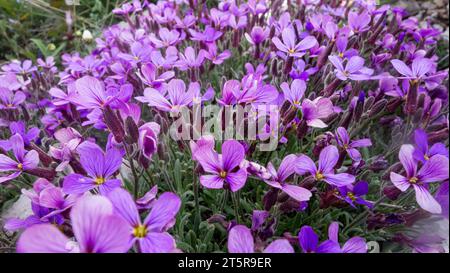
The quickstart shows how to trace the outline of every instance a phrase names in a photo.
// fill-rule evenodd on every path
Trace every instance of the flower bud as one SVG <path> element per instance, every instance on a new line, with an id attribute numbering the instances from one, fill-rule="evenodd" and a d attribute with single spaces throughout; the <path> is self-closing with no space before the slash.
<path id="1" fill-rule="evenodd" d="M 103 110 L 104 119 L 105 123 L 110 131 L 113 135 L 115 140 L 117 143 L 121 143 L 123 141 L 125 134 L 122 124 L 116 114 L 111 108 L 110 106 L 106 106 Z"/>
<path id="2" fill-rule="evenodd" d="M 389 199 L 393 201 L 398 199 L 398 198 L 402 192 L 396 187 L 392 185 L 391 185 L 384 187 L 383 190 L 384 195 L 389 198 Z"/>
<path id="3" fill-rule="evenodd" d="M 125 125 L 125 129 L 127 137 L 127 139 L 129 142 L 129 144 L 137 143 L 139 138 L 139 129 L 138 127 L 131 116 L 129 116 L 126 118 Z"/>
<path id="4" fill-rule="evenodd" d="M 414 82 L 411 82 L 408 92 L 406 100 L 405 110 L 406 114 L 412 114 L 416 111 L 417 107 L 418 87 L 418 82 L 412 81 Z"/>
<path id="5" fill-rule="evenodd" d="M 270 190 L 264 195 L 263 200 L 264 210 L 269 211 L 272 207 L 272 206 L 276 204 L 278 196 L 279 190 L 280 189 L 273 188 Z"/>
<path id="6" fill-rule="evenodd" d="M 55 179 L 56 174 L 55 170 L 43 168 L 37 167 L 38 168 L 24 171 L 27 173 L 38 177 L 47 179 L 49 181 L 53 181 L 54 177 Z"/>
<path id="7" fill-rule="evenodd" d="M 368 118 L 372 118 L 383 112 L 386 107 L 387 103 L 388 103 L 386 99 L 381 99 L 372 105 L 368 114 Z"/>
<path id="8" fill-rule="evenodd" d="M 87 29 L 83 31 L 82 35 L 82 39 L 83 41 L 88 43 L 92 42 L 93 38 L 93 37 L 92 33 L 88 30 Z"/>

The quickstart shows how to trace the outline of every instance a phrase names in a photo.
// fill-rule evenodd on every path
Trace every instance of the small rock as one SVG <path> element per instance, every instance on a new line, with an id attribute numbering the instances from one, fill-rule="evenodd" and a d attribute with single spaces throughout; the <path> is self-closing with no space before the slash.
<path id="1" fill-rule="evenodd" d="M 0 215 L 0 222 L 4 222 L 6 220 L 10 218 L 17 218 L 24 219 L 29 216 L 33 214 L 31 207 L 31 200 L 26 196 L 22 194 L 16 202 L 15 202 L 7 209 Z"/>

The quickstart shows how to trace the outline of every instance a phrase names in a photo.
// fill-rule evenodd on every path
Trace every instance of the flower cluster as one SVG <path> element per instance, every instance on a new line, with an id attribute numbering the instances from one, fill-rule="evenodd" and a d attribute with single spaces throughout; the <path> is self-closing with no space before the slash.
<path id="1" fill-rule="evenodd" d="M 224 251 L 239 253 L 266 252 L 330 252 L 343 253 L 368 251 L 367 241 L 393 242 L 403 246 L 405 251 L 434 251 L 438 249 L 412 243 L 418 241 L 402 235 L 416 221 L 433 215 L 448 218 L 448 113 L 448 69 L 441 67 L 436 51 L 441 32 L 422 24 L 403 9 L 368 1 L 317 1 L 221 0 L 212 8 L 201 0 L 149 2 L 135 0 L 111 11 L 122 21 L 106 28 L 89 54 L 65 53 L 57 61 L 53 58 L 9 62 L 0 69 L 0 187 L 30 199 L 33 215 L 5 220 L 4 229 L 18 233 L 17 252 L 191 252 Z M 242 138 L 202 131 L 184 121 L 212 104 L 226 110 L 244 106 L 248 111 L 242 116 L 231 112 L 230 121 L 260 128 L 256 139 L 246 139 L 247 127 Z M 259 150 L 268 137 L 275 138 L 278 147 L 271 151 Z M 225 127 L 226 112 L 220 112 L 214 117 L 219 128 Z M 191 141 L 173 138 L 186 128 Z M 209 123 L 202 115 L 200 125 Z M 396 225 L 395 232 L 387 229 Z"/>

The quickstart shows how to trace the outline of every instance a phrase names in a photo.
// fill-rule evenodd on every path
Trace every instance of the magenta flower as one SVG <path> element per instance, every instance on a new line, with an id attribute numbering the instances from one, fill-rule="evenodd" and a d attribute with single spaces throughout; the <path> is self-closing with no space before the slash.
<path id="1" fill-rule="evenodd" d="M 156 74 L 157 70 L 155 66 L 151 63 L 141 65 L 140 73 L 137 73 L 138 77 L 142 80 L 142 82 L 152 88 L 157 89 L 158 89 L 167 81 L 175 76 L 175 73 L 172 71 L 167 71 L 159 75 Z"/>
<path id="2" fill-rule="evenodd" d="M 318 128 L 324 128 L 328 126 L 321 120 L 331 115 L 334 111 L 333 105 L 330 99 L 326 98 L 319 97 L 312 101 L 308 99 L 304 99 L 302 103 L 301 108 L 303 116 L 303 120 L 305 120 L 308 126 Z"/>
<path id="3" fill-rule="evenodd" d="M 308 36 L 303 39 L 300 42 L 296 43 L 296 36 L 294 30 L 290 26 L 282 30 L 282 38 L 283 42 L 277 37 L 272 38 L 272 41 L 279 50 L 293 57 L 302 57 L 305 53 L 305 51 L 313 47 L 317 44 L 317 39 L 312 36 Z"/>
<path id="4" fill-rule="evenodd" d="M 167 98 L 157 90 L 152 88 L 146 88 L 144 91 L 144 96 L 136 97 L 136 100 L 147 104 L 152 107 L 155 107 L 161 111 L 177 113 L 182 109 L 180 108 L 190 105 L 193 99 L 194 95 L 194 85 L 191 83 L 186 93 L 186 84 L 181 79 L 172 79 L 162 90 L 168 92 L 168 98 Z"/>
<path id="5" fill-rule="evenodd" d="M 158 136 L 160 131 L 160 125 L 154 122 L 148 122 L 139 127 L 139 136 L 138 143 L 139 147 L 142 152 L 143 156 L 147 158 L 147 159 L 151 159 L 152 155 L 157 151 L 158 140 Z"/>
<path id="6" fill-rule="evenodd" d="M 0 110 L 3 109 L 15 109 L 25 101 L 26 97 L 24 93 L 20 91 L 18 91 L 14 92 L 9 89 L 4 87 L 0 87 Z"/>
<path id="7" fill-rule="evenodd" d="M 80 199 L 73 207 L 70 216 L 72 223 L 72 227 L 76 242 L 71 240 L 53 225 L 47 224 L 34 225 L 26 229 L 21 235 L 17 243 L 17 252 L 22 253 L 71 253 L 75 252 L 92 253 L 123 253 L 128 251 L 131 246 L 129 243 L 128 226 L 126 222 L 120 217 L 113 214 L 113 207 L 111 203 L 107 198 L 100 196 L 87 196 Z"/>
<path id="8" fill-rule="evenodd" d="M 265 41 L 269 36 L 270 30 L 266 28 L 258 27 L 260 26 L 255 26 L 256 27 L 253 27 L 251 33 L 250 31 L 250 35 L 247 33 L 245 33 L 245 37 L 250 44 L 254 45 L 258 45 Z"/>
<path id="9" fill-rule="evenodd" d="M 180 70 L 184 71 L 192 68 L 196 68 L 201 66 L 204 60 L 205 56 L 203 51 L 200 51 L 197 56 L 193 47 L 188 46 L 185 50 L 184 54 L 180 53 L 179 52 L 180 57 L 179 61 L 176 62 L 175 66 L 179 68 Z"/>
<path id="10" fill-rule="evenodd" d="M 143 44 L 139 42 L 134 42 L 130 47 L 130 54 L 126 53 L 120 53 L 116 56 L 130 63 L 134 66 L 142 62 L 148 62 L 150 59 L 151 50 L 149 50 L 150 45 Z"/>
<path id="11" fill-rule="evenodd" d="M 75 88 L 79 95 L 73 97 L 72 102 L 78 105 L 79 109 L 95 109 L 102 108 L 110 103 L 114 98 L 108 95 L 105 89 L 103 82 L 91 76 L 85 76 L 75 81 Z"/>
<path id="12" fill-rule="evenodd" d="M 58 213 L 65 210 L 64 208 L 69 208 L 74 203 L 68 200 L 74 200 L 75 202 L 76 196 L 67 195 L 65 200 L 58 198 L 60 201 L 58 207 L 63 209 L 54 213 L 55 209 L 50 208 L 43 206 L 49 204 L 54 204 L 51 190 L 47 191 L 48 188 L 55 188 L 55 186 L 45 179 L 39 177 L 33 184 L 33 190 L 22 189 L 22 194 L 30 199 L 31 203 L 31 207 L 33 214 L 23 219 L 15 218 L 11 218 L 6 221 L 4 228 L 9 231 L 14 231 L 27 228 L 33 225 L 45 223 L 50 223 L 60 225 L 64 223 L 64 218 Z"/>
<path id="13" fill-rule="evenodd" d="M 167 231 L 175 222 L 175 218 L 181 205 L 181 200 L 177 195 L 169 192 L 163 193 L 153 204 L 150 212 L 142 223 L 137 207 L 130 194 L 125 190 L 118 188 L 109 193 L 108 196 L 112 203 L 114 208 L 114 212 L 121 216 L 127 223 L 128 228 L 125 232 L 129 241 L 128 245 L 132 245 L 138 242 L 140 251 L 146 253 L 166 253 L 176 251 L 176 246 L 175 241 L 171 235 Z"/>
<path id="14" fill-rule="evenodd" d="M 391 60 L 391 63 L 396 70 L 402 75 L 399 79 L 406 79 L 419 81 L 427 78 L 426 74 L 432 71 L 433 67 L 433 63 L 430 59 L 424 58 L 417 58 L 412 61 L 411 68 L 402 61 L 397 59 Z"/>
<path id="15" fill-rule="evenodd" d="M 28 130 L 27 130 L 24 122 L 22 121 L 18 121 L 16 122 L 11 122 L 9 126 L 12 135 L 19 134 L 22 138 L 24 142 L 25 146 L 27 146 L 32 142 L 36 140 L 39 136 L 40 131 L 37 127 L 33 127 Z"/>
<path id="16" fill-rule="evenodd" d="M 207 146 L 196 150 L 192 157 L 199 162 L 205 172 L 210 173 L 200 176 L 200 182 L 205 188 L 216 189 L 227 188 L 234 192 L 236 192 L 244 186 L 247 179 L 247 172 L 243 169 L 238 168 L 240 163 L 244 160 L 245 154 L 244 147 L 238 142 L 234 140 L 226 140 L 222 146 L 222 154 L 219 154 Z"/>
<path id="17" fill-rule="evenodd" d="M 218 53 L 217 50 L 217 46 L 213 43 L 209 44 L 208 45 L 208 51 L 204 50 L 201 50 L 205 58 L 209 60 L 214 64 L 218 65 L 221 64 L 227 59 L 231 57 L 231 51 L 227 50 L 225 50 L 221 53 Z"/>
<path id="18" fill-rule="evenodd" d="M 254 239 L 251 233 L 250 229 L 243 225 L 236 225 L 229 231 L 228 236 L 228 249 L 229 253 L 255 253 L 255 246 Z M 265 253 L 294 253 L 294 250 L 287 239 L 277 239 L 270 243 L 262 252 Z"/>
<path id="19" fill-rule="evenodd" d="M 82 136 L 75 129 L 68 127 L 70 128 L 63 128 L 55 132 L 54 136 L 59 142 L 59 146 L 49 146 L 49 154 L 54 158 L 60 161 L 60 164 L 54 169 L 57 171 L 62 171 L 70 162 L 78 146 L 82 140 Z"/>
<path id="20" fill-rule="evenodd" d="M 418 170 L 417 162 L 415 161 L 413 156 L 414 148 L 412 145 L 402 145 L 399 154 L 399 158 L 406 172 L 406 176 L 401 175 L 394 172 L 390 172 L 390 178 L 393 184 L 400 190 L 404 192 L 412 186 L 416 193 L 416 199 L 419 205 L 425 210 L 435 214 L 440 214 L 442 210 L 440 205 L 428 191 L 428 183 L 437 182 L 445 180 L 449 178 L 449 166 L 448 158 L 439 154 L 435 155 L 425 162 L 423 166 Z"/>
<path id="21" fill-rule="evenodd" d="M 299 156 L 297 160 L 296 168 L 296 172 L 301 175 L 308 173 L 314 177 L 316 181 L 322 181 L 322 180 L 331 185 L 340 187 L 352 184 L 355 180 L 354 176 L 346 173 L 334 174 L 334 167 L 337 163 L 339 159 L 339 153 L 338 149 L 334 146 L 331 145 L 324 148 L 320 153 L 319 158 L 318 169 L 315 164 L 308 156 L 304 155 Z"/>
<path id="22" fill-rule="evenodd" d="M 360 162 L 361 160 L 361 155 L 359 151 L 355 148 L 366 147 L 368 147 L 372 145 L 371 140 L 368 138 L 356 140 L 351 141 L 347 131 L 344 127 L 340 127 L 336 129 L 336 140 L 337 144 L 345 150 L 352 160 L 356 162 Z"/>
<path id="23" fill-rule="evenodd" d="M 80 156 L 80 162 L 89 177 L 78 174 L 70 174 L 64 178 L 63 188 L 64 192 L 71 194 L 79 194 L 84 193 L 93 189 L 98 189 L 101 194 L 105 194 L 117 187 L 121 187 L 121 181 L 113 177 L 115 172 L 119 170 L 122 162 L 122 154 L 119 149 L 113 148 L 108 149 L 105 154 L 98 145 L 89 141 L 86 141 L 78 146 L 77 150 Z"/>
<path id="24" fill-rule="evenodd" d="M 161 67 L 165 69 L 169 69 L 173 67 L 177 61 L 178 59 L 178 51 L 175 47 L 171 46 L 166 49 L 165 54 L 165 58 L 162 54 L 160 50 L 155 50 L 151 52 L 151 59 L 152 63 L 158 67 Z"/>
<path id="25" fill-rule="evenodd" d="M 300 230 L 298 235 L 299 243 L 301 248 L 304 253 L 340 253 L 341 249 L 339 245 L 336 241 L 330 240 L 326 240 L 319 244 L 319 237 L 310 226 L 303 226 Z"/>
<path id="26" fill-rule="evenodd" d="M 358 204 L 366 206 L 369 208 L 373 208 L 373 204 L 363 199 L 362 196 L 366 195 L 368 192 L 369 187 L 367 182 L 365 181 L 360 181 L 353 185 L 349 185 L 341 187 L 338 187 L 336 191 L 336 197 L 346 202 L 352 206 L 352 207 L 356 208 L 355 203 Z"/>
<path id="27" fill-rule="evenodd" d="M 149 37 L 150 41 L 154 44 L 156 48 L 160 48 L 172 46 L 176 45 L 183 37 L 180 37 L 180 33 L 176 30 L 170 30 L 166 28 L 161 28 L 158 33 L 159 37 L 159 39 L 153 34 L 152 33 Z"/>
<path id="28" fill-rule="evenodd" d="M 291 84 L 290 88 L 288 84 L 289 83 L 283 82 L 280 86 L 283 92 L 285 99 L 286 100 L 287 100 L 296 107 L 299 108 L 301 107 L 301 101 L 304 95 L 306 89 L 306 85 L 305 81 L 301 80 L 295 79 Z"/>
<path id="29" fill-rule="evenodd" d="M 0 184 L 10 180 L 14 179 L 20 175 L 24 171 L 35 169 L 39 163 L 39 156 L 37 152 L 33 150 L 27 152 L 24 147 L 24 143 L 22 138 L 19 134 L 15 134 L 10 138 L 9 143 L 11 149 L 14 155 L 15 160 L 12 159 L 4 154 L 0 154 L 0 172 L 13 172 L 6 176 L 0 177 Z"/>
<path id="30" fill-rule="evenodd" d="M 364 32 L 368 30 L 369 30 L 370 26 L 369 25 L 371 20 L 371 16 L 369 15 L 367 11 L 363 11 L 361 14 L 351 11 L 348 15 L 348 24 L 355 34 Z"/>
<path id="31" fill-rule="evenodd" d="M 354 56 L 349 59 L 344 68 L 343 61 L 339 57 L 335 56 L 329 56 L 328 58 L 335 68 L 336 77 L 341 80 L 345 80 L 349 79 L 357 81 L 366 80 L 370 79 L 372 74 L 373 74 L 373 70 L 366 67 L 364 67 L 364 59 L 358 56 Z"/>
<path id="32" fill-rule="evenodd" d="M 295 173 L 296 162 L 298 159 L 296 155 L 291 154 L 285 157 L 281 163 L 277 172 L 271 162 L 269 162 L 267 169 L 270 174 L 272 178 L 264 180 L 267 184 L 273 187 L 281 190 L 287 194 L 294 199 L 300 202 L 304 201 L 308 201 L 312 195 L 310 191 L 302 187 L 294 185 L 291 185 L 285 182 L 289 177 Z"/>
<path id="33" fill-rule="evenodd" d="M 210 26 L 206 26 L 205 30 L 203 32 L 199 32 L 192 29 L 189 30 L 190 33 L 193 41 L 200 41 L 204 42 L 208 44 L 213 43 L 222 36 L 223 33 Z"/>
<path id="34" fill-rule="evenodd" d="M 429 160 L 429 159 L 435 155 L 442 155 L 447 157 L 448 159 L 448 151 L 446 147 L 443 143 L 437 143 L 433 144 L 430 149 L 428 143 L 428 139 L 427 135 L 425 131 L 421 129 L 416 129 L 415 132 L 415 141 L 416 147 L 415 147 L 413 155 L 415 160 L 420 161 L 424 163 Z"/>
<path id="35" fill-rule="evenodd" d="M 360 237 L 356 236 L 351 238 L 346 242 L 345 242 L 341 249 L 342 254 L 343 253 L 366 253 L 367 251 L 367 245 L 364 239 Z M 328 238 L 339 245 L 339 239 L 338 241 L 339 231 L 339 224 L 336 222 L 332 222 L 329 227 L 328 232 Z"/>

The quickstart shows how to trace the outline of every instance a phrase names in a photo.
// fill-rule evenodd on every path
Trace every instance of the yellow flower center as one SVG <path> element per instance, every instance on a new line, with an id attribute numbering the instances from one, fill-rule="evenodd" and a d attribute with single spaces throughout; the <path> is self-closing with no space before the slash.
<path id="1" fill-rule="evenodd" d="M 138 238 L 143 238 L 145 237 L 147 233 L 147 229 L 146 226 L 142 225 L 139 225 L 133 229 L 133 235 Z"/>
<path id="2" fill-rule="evenodd" d="M 424 155 L 424 159 L 427 160 L 431 159 L 426 155 Z"/>
<path id="3" fill-rule="evenodd" d="M 325 177 L 324 176 L 322 173 L 318 172 L 317 172 L 315 176 L 316 180 L 321 180 Z"/>
<path id="4" fill-rule="evenodd" d="M 290 49 L 287 51 L 291 54 L 294 54 L 295 52 L 295 50 L 294 49 Z"/>
<path id="5" fill-rule="evenodd" d="M 343 58 L 343 53 L 341 53 L 343 52 L 339 53 L 339 57 Z"/>
<path id="6" fill-rule="evenodd" d="M 225 171 L 220 171 L 219 176 L 222 178 L 226 178 L 227 174 L 227 172 Z"/>
<path id="7" fill-rule="evenodd" d="M 418 182 L 418 178 L 417 177 L 413 177 L 409 179 L 409 182 L 412 184 L 416 184 Z"/>
<path id="8" fill-rule="evenodd" d="M 23 164 L 21 163 L 20 162 L 17 166 L 18 169 L 21 170 L 23 169 Z"/>
<path id="9" fill-rule="evenodd" d="M 300 101 L 298 100 L 294 100 L 293 103 L 295 105 L 300 105 Z"/>
<path id="10" fill-rule="evenodd" d="M 348 149 L 349 148 L 348 144 L 344 144 L 343 147 L 344 149 Z"/>
<path id="11" fill-rule="evenodd" d="M 347 193 L 347 197 L 348 197 L 353 201 L 357 200 L 356 199 L 355 195 L 351 192 L 349 192 Z"/>
<path id="12" fill-rule="evenodd" d="M 103 177 L 98 177 L 95 179 L 95 183 L 98 185 L 100 185 L 104 183 L 106 179 Z"/>
<path id="13" fill-rule="evenodd" d="M 138 61 L 139 59 L 139 57 L 138 56 L 134 56 L 134 60 Z"/>

